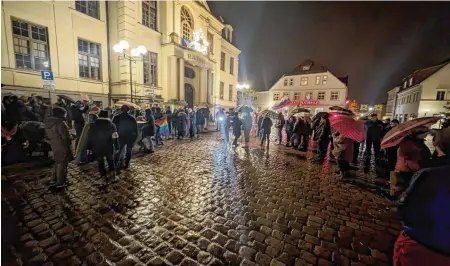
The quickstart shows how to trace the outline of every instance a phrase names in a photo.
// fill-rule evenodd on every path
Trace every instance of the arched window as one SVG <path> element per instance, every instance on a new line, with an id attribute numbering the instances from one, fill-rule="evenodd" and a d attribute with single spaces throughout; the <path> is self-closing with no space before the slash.
<path id="1" fill-rule="evenodd" d="M 181 9 L 181 35 L 183 39 L 187 39 L 191 40 L 192 38 L 193 21 L 192 16 L 187 8 L 183 6 Z"/>

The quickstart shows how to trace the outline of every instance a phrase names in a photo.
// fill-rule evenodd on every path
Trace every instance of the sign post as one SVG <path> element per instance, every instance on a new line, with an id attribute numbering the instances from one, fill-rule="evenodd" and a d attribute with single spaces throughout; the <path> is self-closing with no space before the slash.
<path id="1" fill-rule="evenodd" d="M 52 108 L 51 93 L 53 91 L 55 91 L 54 81 L 53 72 L 48 70 L 41 70 L 41 79 L 43 80 L 44 84 L 43 83 L 43 88 L 48 90 L 50 103 L 51 108 Z"/>

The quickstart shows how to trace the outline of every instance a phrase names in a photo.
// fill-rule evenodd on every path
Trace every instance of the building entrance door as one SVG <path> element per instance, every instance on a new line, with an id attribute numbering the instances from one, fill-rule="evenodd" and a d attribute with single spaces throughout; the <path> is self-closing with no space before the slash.
<path id="1" fill-rule="evenodd" d="M 185 89 L 184 87 L 185 93 L 185 100 L 187 103 L 189 108 L 193 108 L 194 102 L 194 89 L 192 85 L 187 83 L 185 83 Z"/>

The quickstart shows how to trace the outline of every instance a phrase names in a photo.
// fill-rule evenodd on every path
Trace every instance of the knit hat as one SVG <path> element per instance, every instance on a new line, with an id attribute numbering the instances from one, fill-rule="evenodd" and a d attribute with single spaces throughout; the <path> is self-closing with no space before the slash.
<path id="1" fill-rule="evenodd" d="M 108 111 L 104 110 L 100 110 L 99 115 L 98 113 L 99 118 L 108 118 L 109 116 Z"/>

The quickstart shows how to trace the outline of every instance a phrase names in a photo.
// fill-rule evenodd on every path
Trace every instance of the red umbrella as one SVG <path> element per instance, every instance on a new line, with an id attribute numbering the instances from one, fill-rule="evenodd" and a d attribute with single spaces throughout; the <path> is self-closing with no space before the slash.
<path id="1" fill-rule="evenodd" d="M 429 127 L 437 122 L 442 117 L 423 117 L 407 121 L 394 128 L 387 133 L 384 137 L 381 143 L 381 149 L 384 149 L 398 145 L 406 136 L 410 134 L 416 129 L 420 127 Z"/>
<path id="2" fill-rule="evenodd" d="M 364 128 L 364 124 L 360 121 L 355 120 L 351 117 L 347 115 L 338 114 L 334 113 L 329 118 L 331 127 L 337 131 L 345 137 L 353 140 L 358 142 L 362 142 L 365 138 L 366 133 Z"/>

